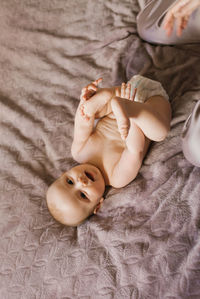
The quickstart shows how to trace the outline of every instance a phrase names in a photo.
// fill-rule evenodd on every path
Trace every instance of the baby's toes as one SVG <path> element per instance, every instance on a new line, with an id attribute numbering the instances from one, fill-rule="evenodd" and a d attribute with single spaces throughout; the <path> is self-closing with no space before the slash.
<path id="1" fill-rule="evenodd" d="M 84 105 L 82 105 L 84 104 L 80 105 L 80 112 L 83 117 L 85 114 L 84 109 Z"/>
<path id="2" fill-rule="evenodd" d="M 127 126 L 126 128 L 122 128 L 118 131 L 120 131 L 120 133 L 122 140 L 125 140 L 126 139 L 128 135 L 128 131 Z"/>
<path id="3" fill-rule="evenodd" d="M 123 141 L 124 140 L 127 138 L 129 130 L 130 124 L 129 126 L 129 121 L 127 120 L 125 121 L 124 121 L 118 125 L 119 132 Z"/>
<path id="4" fill-rule="evenodd" d="M 129 82 L 126 86 L 125 93 L 125 98 L 129 100 L 130 99 L 131 91 L 131 85 Z"/>
<path id="5" fill-rule="evenodd" d="M 124 98 L 125 98 L 126 89 L 126 85 L 127 84 L 123 83 L 121 85 L 121 97 Z"/>

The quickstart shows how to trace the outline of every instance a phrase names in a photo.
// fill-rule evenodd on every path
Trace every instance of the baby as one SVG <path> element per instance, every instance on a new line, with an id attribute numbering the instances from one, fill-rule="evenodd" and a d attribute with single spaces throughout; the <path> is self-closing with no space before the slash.
<path id="1" fill-rule="evenodd" d="M 95 214 L 103 201 L 103 195 L 105 190 L 105 186 L 108 185 L 118 188 L 122 187 L 130 183 L 137 175 L 149 146 L 151 140 L 156 141 L 160 141 L 165 138 L 170 128 L 171 110 L 167 95 L 160 83 L 138 75 L 132 77 L 128 84 L 122 83 L 121 87 L 103 88 L 99 88 L 98 85 L 102 79 L 96 80 L 82 89 L 81 100 L 75 116 L 74 135 L 71 151 L 74 159 L 81 164 L 72 168 L 59 177 L 49 188 L 47 192 L 47 204 L 50 211 L 54 218 L 65 225 L 76 226 L 80 224 L 89 216 L 93 213 Z"/>

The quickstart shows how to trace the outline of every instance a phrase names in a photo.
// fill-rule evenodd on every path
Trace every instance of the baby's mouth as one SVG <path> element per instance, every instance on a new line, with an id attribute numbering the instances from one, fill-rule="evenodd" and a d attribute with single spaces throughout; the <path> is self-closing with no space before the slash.
<path id="1" fill-rule="evenodd" d="M 85 170 L 85 174 L 87 177 L 88 178 L 92 181 L 94 182 L 94 178 L 93 174 L 86 171 Z"/>

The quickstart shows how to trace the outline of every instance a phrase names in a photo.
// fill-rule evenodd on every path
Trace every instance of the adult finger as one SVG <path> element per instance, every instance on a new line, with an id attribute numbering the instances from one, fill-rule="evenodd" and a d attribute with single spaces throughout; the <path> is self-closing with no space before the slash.
<path id="1" fill-rule="evenodd" d="M 182 27 L 182 23 L 183 19 L 184 18 L 180 17 L 176 19 L 176 32 L 177 36 L 179 36 L 180 37 L 182 33 L 183 28 Z"/>
<path id="2" fill-rule="evenodd" d="M 182 32 L 186 27 L 188 22 L 189 17 L 188 16 L 184 16 L 184 17 L 177 18 L 177 36 L 181 36 Z"/>
<path id="3" fill-rule="evenodd" d="M 187 0 L 185 4 L 180 7 L 179 9 L 174 12 L 175 15 L 188 16 L 190 16 L 194 10 L 200 6 L 200 1 L 198 0 Z"/>
<path id="4" fill-rule="evenodd" d="M 170 12 L 169 11 L 164 19 L 163 24 L 164 29 L 165 29 L 168 36 L 170 36 L 173 30 L 174 25 L 175 21 L 175 19 L 174 15 Z"/>

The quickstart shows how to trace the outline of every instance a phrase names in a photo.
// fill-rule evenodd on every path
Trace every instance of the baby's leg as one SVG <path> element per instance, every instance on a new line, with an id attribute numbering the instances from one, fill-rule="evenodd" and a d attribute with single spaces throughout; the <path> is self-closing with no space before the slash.
<path id="1" fill-rule="evenodd" d="M 118 128 L 119 131 L 122 139 L 124 140 L 127 138 L 129 131 L 130 125 L 130 121 L 126 113 L 126 111 L 124 108 L 125 102 L 124 104 L 124 99 L 132 101 L 134 101 L 135 96 L 136 92 L 136 88 L 134 91 L 132 95 L 131 94 L 131 85 L 129 84 L 122 83 L 121 87 L 121 91 L 119 93 L 117 97 L 115 97 L 111 100 L 111 104 L 112 110 L 117 122 Z"/>
<path id="2" fill-rule="evenodd" d="M 135 153 L 144 152 L 145 144 L 145 137 L 141 129 L 137 126 L 133 120 L 134 119 L 129 119 L 124 108 L 124 102 L 121 101 L 122 98 L 115 97 L 112 101 L 112 107 L 114 115 L 115 115 L 118 127 L 122 140 L 124 140 L 127 148 L 130 153 Z"/>

